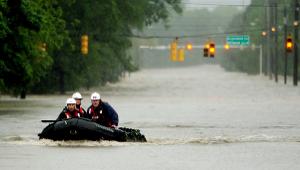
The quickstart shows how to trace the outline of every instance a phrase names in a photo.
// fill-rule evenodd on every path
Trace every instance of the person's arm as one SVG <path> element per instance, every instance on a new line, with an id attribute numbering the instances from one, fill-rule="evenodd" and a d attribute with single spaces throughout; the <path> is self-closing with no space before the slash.
<path id="1" fill-rule="evenodd" d="M 82 108 L 83 114 L 84 115 L 88 114 L 87 113 L 84 108 Z"/>
<path id="2" fill-rule="evenodd" d="M 111 106 L 107 103 L 106 103 L 109 116 L 111 120 L 112 127 L 117 127 L 118 125 L 119 120 L 117 112 L 114 110 L 112 106 Z"/>
<path id="3" fill-rule="evenodd" d="M 66 108 L 64 108 L 61 112 L 56 120 L 57 121 L 59 121 L 66 118 L 65 111 L 66 113 Z"/>
<path id="4" fill-rule="evenodd" d="M 84 111 L 84 116 L 83 117 L 90 119 L 91 119 L 91 115 L 89 114 L 91 107 L 90 107 L 86 110 L 88 111 Z"/>
<path id="5" fill-rule="evenodd" d="M 80 117 L 86 117 L 86 112 L 82 106 L 81 107 L 80 111 L 79 114 L 80 112 Z"/>

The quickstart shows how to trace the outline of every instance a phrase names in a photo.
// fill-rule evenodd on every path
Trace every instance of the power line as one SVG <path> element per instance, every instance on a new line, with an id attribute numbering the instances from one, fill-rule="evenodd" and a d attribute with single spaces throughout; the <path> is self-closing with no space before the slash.
<path id="1" fill-rule="evenodd" d="M 244 4 L 228 4 L 212 3 L 196 3 L 182 2 L 182 4 L 187 5 L 193 5 L 194 7 L 205 6 L 218 6 L 233 7 L 274 7 L 274 5 L 269 5 L 253 4 L 246 5 Z M 277 4 L 280 5 L 286 5 L 284 4 Z"/>
<path id="2" fill-rule="evenodd" d="M 125 36 L 134 38 L 147 39 L 161 39 L 159 38 L 166 39 L 174 39 L 175 37 L 182 38 L 196 38 L 208 36 L 212 36 L 214 37 L 224 35 L 231 34 L 235 34 L 249 32 L 260 32 L 265 30 L 261 28 L 260 29 L 250 30 L 242 30 L 232 31 L 220 33 L 210 33 L 194 35 L 190 35 L 174 36 L 169 36 L 171 35 L 165 36 L 157 36 L 153 35 L 151 36 L 135 35 L 125 35 Z"/>
<path id="3" fill-rule="evenodd" d="M 187 23 L 185 24 L 175 24 L 169 25 L 169 27 L 168 28 L 160 27 L 149 27 L 145 29 L 147 31 L 156 30 L 160 29 L 158 30 L 164 30 L 168 31 L 174 29 L 187 29 L 191 28 L 192 29 L 196 29 L 206 27 L 210 27 L 208 28 L 213 27 L 217 28 L 220 27 L 227 27 L 230 25 L 228 24 L 219 25 L 211 24 L 204 24 L 192 25 Z M 245 26 L 248 27 L 252 25 L 248 24 L 243 25 L 239 24 L 237 24 L 239 25 L 234 25 L 236 28 L 236 26 L 243 27 Z"/>
<path id="4" fill-rule="evenodd" d="M 198 25 L 200 26 L 195 25 L 187 26 L 183 24 L 183 25 L 172 26 L 166 29 L 167 28 L 148 28 L 143 31 L 151 31 L 155 30 L 155 31 L 159 30 L 163 31 L 180 30 L 178 29 L 187 30 L 201 30 L 209 28 L 226 28 L 229 26 L 227 25 Z"/>

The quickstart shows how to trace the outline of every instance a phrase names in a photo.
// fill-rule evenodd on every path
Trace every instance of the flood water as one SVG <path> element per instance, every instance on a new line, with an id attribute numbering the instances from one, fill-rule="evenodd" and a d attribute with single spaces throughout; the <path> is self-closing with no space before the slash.
<path id="1" fill-rule="evenodd" d="M 73 169 L 77 170 L 90 169 L 107 169 L 111 170 L 128 169 L 144 170 L 161 169 L 179 170 L 186 169 L 195 169 L 266 170 L 295 170 L 300 168 L 300 88 L 292 86 L 290 81 L 286 86 L 282 82 L 276 83 L 263 76 L 250 76 L 246 74 L 226 72 L 217 65 L 204 65 L 183 68 L 155 69 L 142 70 L 125 77 L 121 82 L 99 89 L 93 89 L 89 91 L 81 91 L 84 97 L 83 105 L 86 109 L 90 105 L 89 97 L 92 91 L 99 91 L 103 100 L 108 102 L 119 112 L 120 126 L 140 129 L 148 139 L 148 143 L 127 143 L 108 141 L 82 141 L 54 142 L 50 140 L 38 140 L 37 134 L 48 124 L 39 122 L 43 119 L 55 119 L 65 103 L 66 98 L 72 95 L 29 95 L 25 101 L 1 95 L 0 102 L 0 169 L 42 169 L 46 170 L 55 169 Z"/>

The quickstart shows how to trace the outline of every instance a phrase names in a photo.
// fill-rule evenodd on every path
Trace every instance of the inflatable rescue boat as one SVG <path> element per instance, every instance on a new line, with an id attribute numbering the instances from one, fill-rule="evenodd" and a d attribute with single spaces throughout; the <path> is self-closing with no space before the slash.
<path id="1" fill-rule="evenodd" d="M 38 134 L 40 140 L 41 139 L 64 140 L 95 140 L 93 141 L 100 140 L 111 140 L 123 142 L 146 142 L 146 139 L 144 135 L 139 132 L 141 130 L 122 127 L 116 129 L 103 126 L 88 119 L 84 118 L 72 118 L 59 121 L 50 120 L 50 121 L 45 120 L 41 122 L 52 122 L 44 128 L 42 132 Z"/>

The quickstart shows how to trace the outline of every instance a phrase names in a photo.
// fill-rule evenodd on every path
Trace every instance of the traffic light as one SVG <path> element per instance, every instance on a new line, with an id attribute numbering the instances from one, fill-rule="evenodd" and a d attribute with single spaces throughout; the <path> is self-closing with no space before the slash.
<path id="1" fill-rule="evenodd" d="M 215 55 L 215 44 L 214 43 L 210 43 L 209 46 L 209 55 L 210 57 L 214 57 Z"/>
<path id="2" fill-rule="evenodd" d="M 81 53 L 84 55 L 88 54 L 88 35 L 82 35 L 81 38 Z"/>
<path id="3" fill-rule="evenodd" d="M 272 32 L 276 32 L 276 27 L 273 26 L 271 29 Z"/>
<path id="4" fill-rule="evenodd" d="M 179 62 L 183 62 L 185 58 L 184 48 L 180 48 L 178 51 L 178 60 Z"/>
<path id="5" fill-rule="evenodd" d="M 204 47 L 203 51 L 203 55 L 204 57 L 208 57 L 208 53 L 209 51 L 207 47 Z"/>
<path id="6" fill-rule="evenodd" d="M 190 51 L 191 49 L 192 51 L 193 47 L 191 43 L 187 43 L 189 44 L 186 44 L 186 49 Z"/>
<path id="7" fill-rule="evenodd" d="M 170 53 L 170 57 L 171 61 L 177 61 L 177 40 L 175 40 L 171 42 Z"/>
<path id="8" fill-rule="evenodd" d="M 47 44 L 45 43 L 40 43 L 39 45 L 39 49 L 44 52 L 47 50 Z"/>
<path id="9" fill-rule="evenodd" d="M 229 50 L 230 48 L 229 44 L 226 43 L 224 46 L 225 51 L 226 50 Z"/>
<path id="10" fill-rule="evenodd" d="M 211 44 L 207 43 L 204 45 L 203 51 L 203 55 L 204 57 L 208 57 L 209 55 L 209 45 Z"/>
<path id="11" fill-rule="evenodd" d="M 290 53 L 291 51 L 292 53 L 293 45 L 292 37 L 289 35 L 286 40 L 286 52 Z"/>

